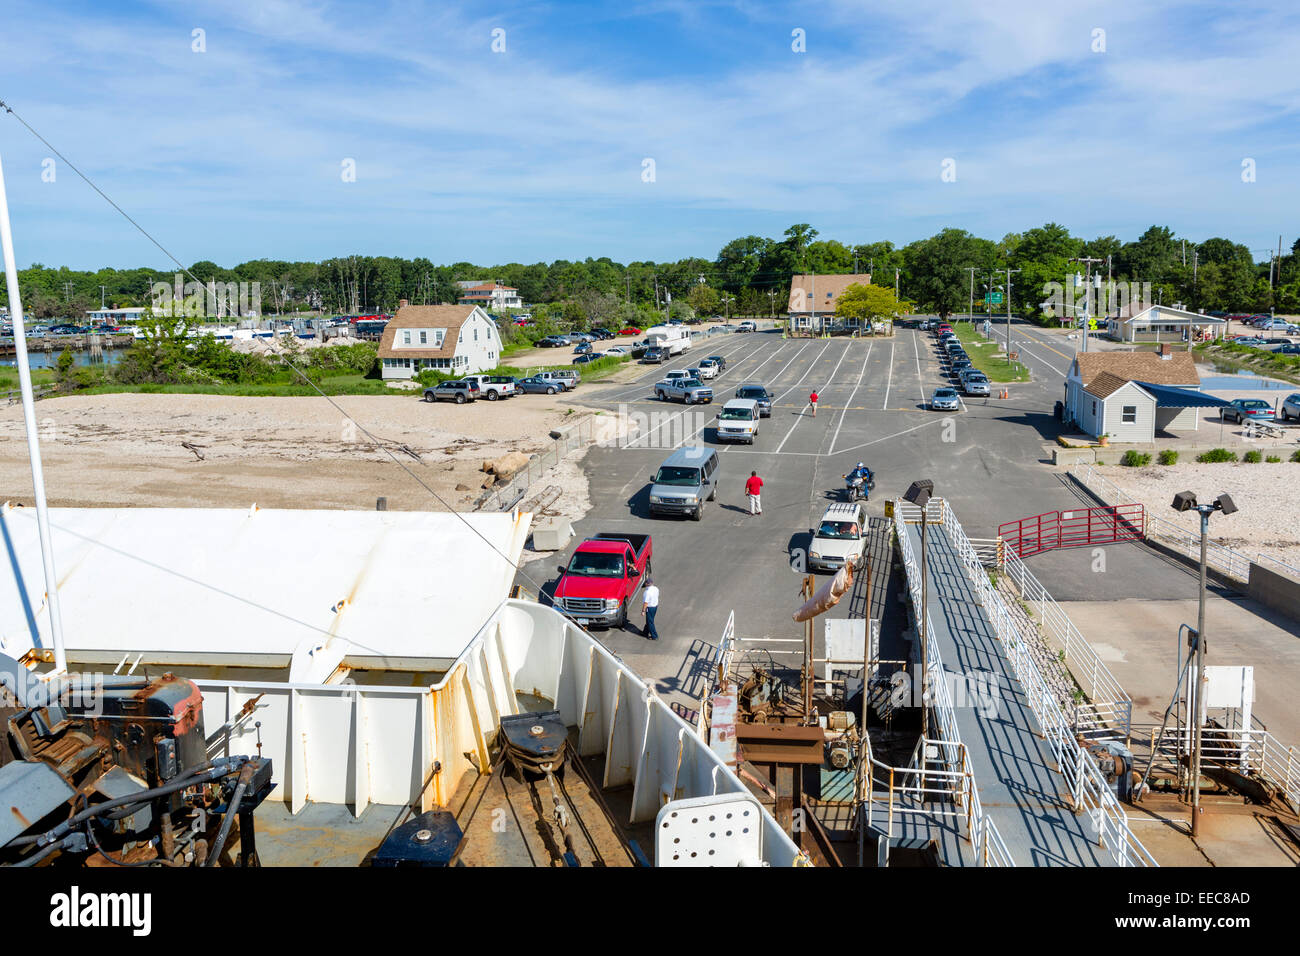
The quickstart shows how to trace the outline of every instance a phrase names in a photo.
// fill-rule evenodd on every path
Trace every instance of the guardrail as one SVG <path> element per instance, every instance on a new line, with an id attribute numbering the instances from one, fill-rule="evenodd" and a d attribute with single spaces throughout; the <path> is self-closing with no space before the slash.
<path id="1" fill-rule="evenodd" d="M 1207 566 L 1225 575 L 1244 582 L 1248 581 L 1251 563 L 1267 564 L 1288 575 L 1300 578 L 1300 569 L 1263 553 L 1257 553 L 1254 559 L 1243 553 L 1223 545 L 1211 538 L 1207 544 Z M 1153 515 L 1148 508 L 1146 519 L 1146 535 L 1187 556 L 1199 561 L 1200 549 L 1200 532 L 1184 528 L 1167 519 Z M 1113 482 L 1098 473 L 1093 465 L 1074 465 L 1067 469 L 1067 474 L 1085 490 L 1104 503 L 1111 505 L 1134 499 Z"/>
<path id="2" fill-rule="evenodd" d="M 1024 691 L 1028 704 L 1040 723 L 1043 733 L 1069 789 L 1076 814 L 1085 812 L 1089 814 L 1099 845 L 1109 851 L 1117 866 L 1158 865 L 1129 828 L 1126 814 L 1096 764 L 1080 746 L 1071 723 L 1036 666 L 1026 643 L 1012 623 L 1012 616 L 998 592 L 993 586 L 959 523 L 944 502 L 946 511 L 944 527 L 967 571 L 973 587 L 1009 662 Z"/>
<path id="3" fill-rule="evenodd" d="M 1007 580 L 1015 585 L 1023 601 L 1037 608 L 1043 634 L 1053 639 L 1064 652 L 1064 663 L 1088 700 L 1087 704 L 1076 701 L 1058 700 L 1062 707 L 1073 711 L 1075 731 L 1090 729 L 1089 725 L 1113 726 L 1119 737 L 1127 739 L 1132 727 L 1132 700 L 1055 599 L 1030 571 L 1011 547 L 1003 550 L 1003 572 Z"/>
<path id="4" fill-rule="evenodd" d="M 563 429 L 563 437 L 553 440 L 551 447 L 530 457 L 527 465 L 504 482 L 495 485 L 478 498 L 474 505 L 474 510 L 485 511 L 504 511 L 513 508 L 523 497 L 531 486 L 537 482 L 551 469 L 557 466 L 570 451 L 587 446 L 597 440 L 595 416 L 588 416 Z"/>
<path id="5" fill-rule="evenodd" d="M 1293 810 L 1300 810 L 1300 756 L 1295 747 L 1285 747 L 1266 730 L 1206 726 L 1202 731 L 1202 759 L 1259 780 L 1268 789 L 1275 789 L 1290 805 Z M 1151 730 L 1150 745 L 1153 752 L 1177 766 L 1181 757 L 1192 751 L 1192 736 L 1190 728 L 1185 726 L 1177 728 L 1165 728 L 1162 734 L 1157 727 Z"/>
<path id="6" fill-rule="evenodd" d="M 928 666 L 940 679 L 930 681 L 930 707 L 941 735 L 937 741 L 948 767 L 948 772 L 960 774 L 960 784 L 947 792 L 957 805 L 964 807 L 969 840 L 981 865 L 1010 866 L 1015 865 L 993 821 L 985 816 L 974 775 L 957 727 L 956 715 L 931 619 L 927 613 L 924 625 Z M 906 529 L 908 523 L 921 523 L 921 509 L 898 500 L 893 503 L 894 528 L 902 557 L 915 617 L 919 620 L 922 606 L 920 572 Z M 872 789 L 868 792 L 874 794 L 875 766 L 889 770 L 891 825 L 895 802 L 892 794 L 895 771 L 872 760 Z M 927 520 L 935 512 L 938 525 L 945 519 L 943 499 L 936 499 L 927 504 Z M 930 807 L 908 808 L 898 812 L 935 813 Z M 868 802 L 868 823 L 871 823 L 873 802 Z M 924 773 L 927 777 L 936 771 L 925 769 Z"/>

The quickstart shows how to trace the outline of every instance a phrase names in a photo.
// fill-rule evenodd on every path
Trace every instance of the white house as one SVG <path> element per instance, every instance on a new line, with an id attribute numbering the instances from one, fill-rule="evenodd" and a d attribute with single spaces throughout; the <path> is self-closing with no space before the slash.
<path id="1" fill-rule="evenodd" d="M 143 314 L 147 311 L 147 307 L 127 307 L 129 308 L 89 310 L 86 314 L 92 323 L 103 323 L 119 325 L 135 324 L 141 321 Z"/>
<path id="2" fill-rule="evenodd" d="M 1126 308 L 1117 316 L 1106 319 L 1108 334 L 1117 340 L 1129 342 L 1146 341 L 1160 343 L 1188 342 L 1189 337 L 1194 341 L 1223 337 L 1227 324 L 1226 320 L 1178 308 L 1159 305 L 1153 305 L 1143 309 Z"/>
<path id="3" fill-rule="evenodd" d="M 383 378 L 387 380 L 409 379 L 425 368 L 456 374 L 469 374 L 490 370 L 500 364 L 502 346 L 499 332 L 494 322 L 481 307 L 474 305 L 411 306 L 403 299 L 394 318 L 388 322 L 381 337 L 378 352 Z"/>
<path id="4" fill-rule="evenodd" d="M 522 309 L 523 303 L 516 288 L 506 286 L 499 282 L 469 284 L 459 283 L 458 305 L 480 305 L 487 309 Z"/>
<path id="5" fill-rule="evenodd" d="M 1121 352 L 1116 351 L 1076 353 L 1065 381 L 1065 421 L 1072 421 L 1085 433 L 1094 436 L 1107 435 L 1113 442 L 1153 442 L 1157 431 L 1172 428 L 1196 428 L 1199 420 L 1198 408 L 1222 403 L 1210 396 L 1200 394 L 1200 380 L 1192 354 L 1186 351 L 1174 351 L 1166 344 L 1159 352 L 1145 351 Z"/>

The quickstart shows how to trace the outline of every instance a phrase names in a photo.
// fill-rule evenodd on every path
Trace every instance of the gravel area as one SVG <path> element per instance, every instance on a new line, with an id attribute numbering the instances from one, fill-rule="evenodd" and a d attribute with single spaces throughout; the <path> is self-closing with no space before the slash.
<path id="1" fill-rule="evenodd" d="M 1098 469 L 1099 473 L 1132 495 L 1132 500 L 1143 503 L 1149 512 L 1199 534 L 1199 517 L 1194 514 L 1175 512 L 1170 506 L 1176 492 L 1192 490 L 1200 501 L 1212 500 L 1223 492 L 1229 494 L 1239 510 L 1230 516 L 1216 515 L 1211 517 L 1210 534 L 1218 542 L 1251 556 L 1262 553 L 1295 567 L 1300 567 L 1300 497 L 1295 493 L 1300 480 L 1300 464 L 1284 460 L 1280 463 L 1235 463 L 1201 464 L 1195 462 L 1140 468 L 1109 466 Z"/>

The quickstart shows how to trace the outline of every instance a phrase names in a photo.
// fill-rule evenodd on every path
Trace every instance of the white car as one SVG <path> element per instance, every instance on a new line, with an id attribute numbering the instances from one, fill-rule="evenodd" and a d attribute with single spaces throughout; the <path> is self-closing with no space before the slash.
<path id="1" fill-rule="evenodd" d="M 630 355 L 632 351 L 632 348 L 627 346 L 615 346 L 606 350 L 603 354 L 608 355 L 620 356 L 623 355 Z"/>
<path id="2" fill-rule="evenodd" d="M 758 403 L 752 399 L 732 399 L 725 403 L 717 418 L 716 435 L 718 441 L 736 441 L 753 445 L 759 430 L 759 412 Z"/>
<path id="3" fill-rule="evenodd" d="M 718 372 L 716 367 L 712 362 L 688 369 L 694 376 L 702 381 L 716 378 Z"/>
<path id="4" fill-rule="evenodd" d="M 868 524 L 865 502 L 836 502 L 828 507 L 819 526 L 813 530 L 809 549 L 808 564 L 810 570 L 838 571 L 845 563 L 851 563 L 856 568 L 860 567 L 865 553 Z"/>
<path id="5" fill-rule="evenodd" d="M 698 378 L 694 370 L 686 369 L 674 369 L 665 373 L 664 381 L 671 383 L 681 381 L 685 381 Z"/>
<path id="6" fill-rule="evenodd" d="M 757 332 L 757 326 L 756 322 L 747 320 L 740 323 L 736 330 L 738 332 Z"/>

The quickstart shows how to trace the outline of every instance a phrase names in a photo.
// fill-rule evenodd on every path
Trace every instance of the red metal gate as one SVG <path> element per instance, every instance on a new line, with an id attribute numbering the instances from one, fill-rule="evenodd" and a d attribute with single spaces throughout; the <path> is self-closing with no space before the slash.
<path id="1" fill-rule="evenodd" d="M 1022 558 L 1052 549 L 1089 546 L 1144 539 L 1145 507 L 1139 503 L 1103 507 L 1050 512 L 1002 524 L 997 531 L 1004 544 Z"/>

